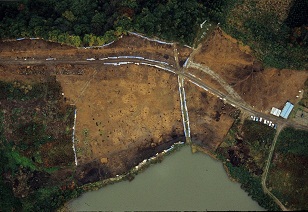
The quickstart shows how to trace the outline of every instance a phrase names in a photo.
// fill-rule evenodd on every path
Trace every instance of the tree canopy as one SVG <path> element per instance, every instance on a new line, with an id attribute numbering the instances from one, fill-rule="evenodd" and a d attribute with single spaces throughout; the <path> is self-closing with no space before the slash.
<path id="1" fill-rule="evenodd" d="M 176 40 L 183 43 L 190 44 L 192 43 L 197 26 L 207 17 L 208 9 L 218 8 L 220 1 L 206 0 L 208 1 L 188 0 L 183 1 L 175 0 L 162 0 L 160 1 L 148 0 L 64 0 L 24 0 L 16 2 L 4 2 L 0 3 L 0 38 L 35 37 L 41 37 L 61 42 L 65 42 L 75 46 L 88 45 L 98 45 L 113 40 L 115 37 L 128 30 L 141 32 L 151 36 L 156 35 L 168 40 Z"/>

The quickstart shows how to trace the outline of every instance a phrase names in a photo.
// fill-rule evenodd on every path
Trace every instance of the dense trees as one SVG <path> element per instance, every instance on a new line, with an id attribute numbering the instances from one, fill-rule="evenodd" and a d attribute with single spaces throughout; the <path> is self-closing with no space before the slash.
<path id="1" fill-rule="evenodd" d="M 191 1 L 165 0 L 160 1 L 150 0 L 110 0 L 106 1 L 100 0 L 63 0 L 59 1 L 53 0 L 24 0 L 17 2 L 4 2 L 0 3 L 0 38 L 32 37 L 36 36 L 67 43 L 77 46 L 86 45 L 100 45 L 110 41 L 124 32 L 128 30 L 134 30 L 151 35 L 155 35 L 170 40 L 177 40 L 183 43 L 191 44 L 194 38 L 196 27 L 200 23 L 206 18 L 210 10 L 219 11 L 219 7 L 222 1 L 215 1 L 211 0 L 203 1 L 199 1 L 195 0 Z"/>
<path id="2" fill-rule="evenodd" d="M 230 162 L 226 162 L 226 165 L 232 178 L 236 179 L 240 184 L 241 182 L 241 188 L 248 192 L 248 195 L 252 197 L 252 199 L 256 200 L 259 204 L 260 205 L 265 208 L 272 211 L 279 211 L 280 209 L 276 203 L 271 199 L 271 197 L 264 193 L 262 189 L 261 182 L 261 178 L 256 176 L 251 175 L 247 169 L 241 166 L 239 167 L 234 167 Z"/>
<path id="3" fill-rule="evenodd" d="M 221 23 L 221 27 L 230 34 L 255 50 L 255 55 L 268 66 L 280 68 L 308 68 L 307 59 L 308 32 L 307 13 L 308 5 L 307 1 L 295 0 L 293 5 L 285 22 L 278 19 L 279 11 L 263 11 L 256 7 L 256 1 L 232 0 L 159 0 L 89 0 L 24 0 L 16 2 L 0 2 L 0 38 L 35 37 L 40 37 L 76 46 L 84 46 L 101 45 L 109 42 L 129 30 L 144 33 L 150 36 L 157 36 L 167 40 L 172 40 L 191 45 L 198 29 L 199 24 L 208 19 Z M 237 10 L 238 4 L 243 8 Z"/>

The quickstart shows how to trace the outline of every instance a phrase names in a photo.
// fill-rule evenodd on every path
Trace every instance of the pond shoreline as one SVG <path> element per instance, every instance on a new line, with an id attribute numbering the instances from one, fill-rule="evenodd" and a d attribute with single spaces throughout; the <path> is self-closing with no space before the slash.
<path id="1" fill-rule="evenodd" d="M 147 159 L 145 159 L 136 166 L 129 170 L 125 173 L 121 175 L 117 175 L 116 177 L 113 177 L 99 181 L 91 183 L 86 184 L 79 187 L 83 192 L 76 197 L 75 199 L 81 196 L 83 194 L 87 192 L 92 191 L 98 190 L 108 185 L 112 185 L 112 184 L 127 180 L 130 181 L 134 179 L 134 177 L 148 168 L 153 164 L 159 163 L 163 161 L 164 157 L 171 154 L 187 144 L 183 141 L 179 141 L 174 143 L 169 148 L 162 151 L 163 152 L 156 153 L 156 155 L 151 157 Z M 68 205 L 70 202 L 74 200 L 74 199 L 72 199 L 67 202 L 60 208 L 59 207 L 58 211 L 66 211 L 65 209 L 69 208 Z"/>
<path id="2" fill-rule="evenodd" d="M 175 145 L 174 149 L 164 153 L 160 153 L 158 157 L 146 160 L 141 163 L 125 175 L 118 176 L 112 179 L 108 179 L 103 182 L 94 183 L 87 188 L 89 192 L 77 199 L 66 203 L 66 208 L 71 211 L 78 210 L 123 210 L 123 207 L 128 210 L 185 210 L 191 209 L 202 210 L 213 208 L 217 209 L 222 208 L 228 209 L 228 207 L 238 210 L 247 210 L 251 209 L 258 210 L 264 210 L 241 189 L 239 183 L 232 183 L 219 160 L 213 158 L 203 154 L 193 154 L 190 145 Z M 166 161 L 156 166 L 151 166 L 151 169 L 147 169 L 150 165 L 161 161 L 162 157 L 170 153 L 177 153 L 170 157 L 165 157 Z M 136 175 L 144 171 L 144 173 L 131 182 L 127 181 L 127 176 L 132 173 Z M 103 189 L 99 189 L 114 182 L 121 182 L 116 184 L 111 187 L 108 186 Z M 225 206 L 216 203 L 225 202 Z M 193 195 L 194 199 L 190 199 L 191 195 Z M 118 203 L 114 206 L 114 201 Z M 104 204 L 100 204 L 103 200 Z M 121 207 L 121 209 L 115 209 Z"/>

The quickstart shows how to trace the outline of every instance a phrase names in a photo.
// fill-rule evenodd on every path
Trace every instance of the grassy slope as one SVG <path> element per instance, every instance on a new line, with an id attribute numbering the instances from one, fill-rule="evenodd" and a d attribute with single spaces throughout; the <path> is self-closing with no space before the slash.
<path id="1" fill-rule="evenodd" d="M 268 186 L 272 191 L 284 204 L 288 208 L 299 210 L 303 210 L 308 208 L 307 198 L 308 194 L 307 180 L 308 176 L 308 131 L 296 130 L 292 128 L 285 128 L 281 133 L 278 138 L 272 164 L 270 168 L 269 176 L 268 181 Z"/>
<path id="2" fill-rule="evenodd" d="M 67 200 L 78 195 L 73 189 L 61 189 L 62 184 L 68 183 L 51 180 L 51 175 L 55 174 L 58 169 L 70 169 L 73 162 L 71 143 L 71 130 L 67 131 L 67 125 L 70 130 L 73 122 L 73 112 L 72 108 L 66 105 L 61 98 L 61 88 L 57 82 L 50 79 L 42 83 L 27 84 L 20 82 L 0 82 L 1 91 L 0 96 L 0 186 L 0 209 L 6 211 L 16 210 L 35 211 L 46 209 L 52 210 L 60 206 Z"/>
<path id="3" fill-rule="evenodd" d="M 243 125 L 237 123 L 233 125 L 225 140 L 217 150 L 217 156 L 225 165 L 231 177 L 241 183 L 241 188 L 243 189 L 255 200 L 263 207 L 269 210 L 280 210 L 276 204 L 268 195 L 264 194 L 261 184 L 261 178 L 266 159 L 268 155 L 268 151 L 274 137 L 274 130 L 266 125 L 256 122 L 246 120 Z"/>
<path id="4" fill-rule="evenodd" d="M 307 45 L 298 45 L 298 43 L 291 42 L 290 38 L 292 34 L 292 26 L 290 26 L 285 22 L 286 18 L 290 18 L 290 16 L 295 14 L 289 14 L 289 10 L 292 4 L 292 0 L 284 1 L 278 1 L 278 2 L 270 0 L 265 1 L 245 0 L 238 0 L 236 5 L 232 8 L 230 8 L 225 12 L 226 16 L 221 18 L 223 22 L 222 26 L 225 31 L 240 41 L 252 48 L 256 56 L 268 67 L 275 67 L 281 69 L 285 68 L 296 69 L 308 69 L 308 50 Z"/>

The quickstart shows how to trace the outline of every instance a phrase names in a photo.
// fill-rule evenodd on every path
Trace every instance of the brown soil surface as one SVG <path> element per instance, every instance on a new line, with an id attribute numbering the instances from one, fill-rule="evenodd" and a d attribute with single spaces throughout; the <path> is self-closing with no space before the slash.
<path id="1" fill-rule="evenodd" d="M 282 108 L 287 100 L 293 103 L 296 103 L 300 100 L 295 96 L 299 95 L 299 90 L 302 90 L 305 82 L 308 76 L 308 71 L 283 70 L 271 69 L 267 69 L 262 72 L 257 73 L 253 73 L 244 81 L 240 82 L 234 86 L 235 90 L 249 103 L 256 108 L 264 112 L 270 112 L 271 108 L 274 107 Z"/>
<path id="2" fill-rule="evenodd" d="M 179 55 L 178 53 L 178 58 L 180 66 L 182 67 L 185 62 L 189 56 L 190 56 L 193 51 L 193 49 L 191 48 L 189 48 L 185 46 L 178 46 L 180 45 L 177 46 L 178 50 L 177 48 Z"/>
<path id="3" fill-rule="evenodd" d="M 176 141 L 185 141 L 179 98 L 177 77 L 169 73 L 145 66 L 130 65 L 126 66 L 105 66 L 89 62 L 89 65 L 66 64 L 62 62 L 61 64 L 47 63 L 39 65 L 18 65 L 0 64 L 0 79 L 6 81 L 22 81 L 28 83 L 45 81 L 48 76 L 56 76 L 56 80 L 61 83 L 66 103 L 75 105 L 77 109 L 76 138 L 76 146 L 79 165 L 75 176 L 81 184 L 91 182 L 126 172 L 146 158 L 151 157 L 169 147 Z M 103 48 L 94 48 L 90 49 L 78 48 L 40 40 L 6 41 L 0 43 L 0 54 L 2 59 L 15 59 L 19 60 L 44 59 L 50 57 L 69 60 L 84 60 L 88 58 L 101 58 L 111 56 L 139 56 L 150 59 L 163 61 L 175 66 L 173 45 L 164 45 L 131 35 L 127 35 L 110 45 Z M 191 49 L 184 47 L 179 47 L 181 51 L 180 57 L 184 60 L 190 55 Z"/>
<path id="4" fill-rule="evenodd" d="M 61 58 L 85 60 L 88 58 L 93 58 L 97 59 L 112 56 L 126 56 L 130 55 L 135 56 L 141 56 L 145 58 L 166 62 L 175 66 L 173 47 L 172 45 L 165 45 L 138 37 L 134 35 L 126 35 L 121 38 L 110 45 L 102 48 L 92 48 L 88 49 L 82 48 L 77 48 L 63 44 L 40 40 L 30 40 L 28 39 L 20 41 L 0 41 L 0 54 L 2 58 L 13 58 L 19 60 L 24 59 L 31 60 L 32 58 L 39 59 L 45 59 L 51 57 L 61 61 Z M 189 56 L 188 52 L 184 54 Z M 182 48 L 186 50 L 190 48 Z M 189 52 L 189 50 L 184 51 Z"/>
<path id="5" fill-rule="evenodd" d="M 209 75 L 198 69 L 192 68 L 187 68 L 189 69 L 185 71 L 188 72 L 192 74 L 203 81 L 204 83 L 210 87 L 218 90 L 223 93 L 227 95 L 228 94 L 226 90 L 215 80 Z"/>
<path id="6" fill-rule="evenodd" d="M 140 66 L 133 65 L 129 66 L 121 66 L 116 68 L 109 66 L 88 68 L 85 74 L 81 76 L 74 76 L 58 75 L 56 79 L 61 82 L 65 96 L 77 106 L 77 116 L 76 133 L 78 154 L 78 161 L 82 164 L 88 161 L 100 160 L 103 158 L 108 158 L 108 164 L 113 165 L 107 167 L 114 173 L 118 173 L 126 169 L 128 159 L 133 159 L 134 155 L 143 148 L 154 147 L 183 135 L 183 128 L 181 118 L 179 98 L 177 84 L 177 78 L 173 75 L 156 69 Z M 121 158 L 120 154 L 127 154 Z M 123 150 L 131 150 L 124 153 Z"/>
<path id="7" fill-rule="evenodd" d="M 187 105 L 189 113 L 189 119 L 190 123 L 191 135 L 193 143 L 202 146 L 213 153 L 223 140 L 223 139 L 228 132 L 234 121 L 234 119 L 230 116 L 234 116 L 238 112 L 235 108 L 228 104 L 226 104 L 221 100 L 215 96 L 208 93 L 203 90 L 190 82 L 185 81 L 185 88 L 187 101 Z"/>
<path id="8" fill-rule="evenodd" d="M 46 77 L 39 75 L 33 75 L 25 77 L 25 76 L 19 74 L 18 71 L 21 68 L 18 66 L 11 66 L 1 65 L 0 63 L 0 77 L 1 81 L 8 81 L 6 82 L 13 81 L 21 81 L 27 83 L 32 83 L 37 81 L 41 81 Z M 25 66 L 24 68 L 26 68 Z"/>
<path id="9" fill-rule="evenodd" d="M 259 110 L 269 112 L 272 107 L 282 107 L 288 100 L 295 103 L 299 100 L 295 97 L 298 95 L 298 91 L 302 89 L 308 76 L 308 71 L 280 70 L 270 68 L 268 69 L 264 69 L 261 63 L 257 61 L 249 52 L 246 48 L 237 43 L 236 40 L 227 35 L 218 28 L 206 42 L 204 42 L 198 54 L 195 54 L 194 61 L 205 65 L 209 67 L 218 74 L 235 89 L 235 90 L 245 101 Z"/>

